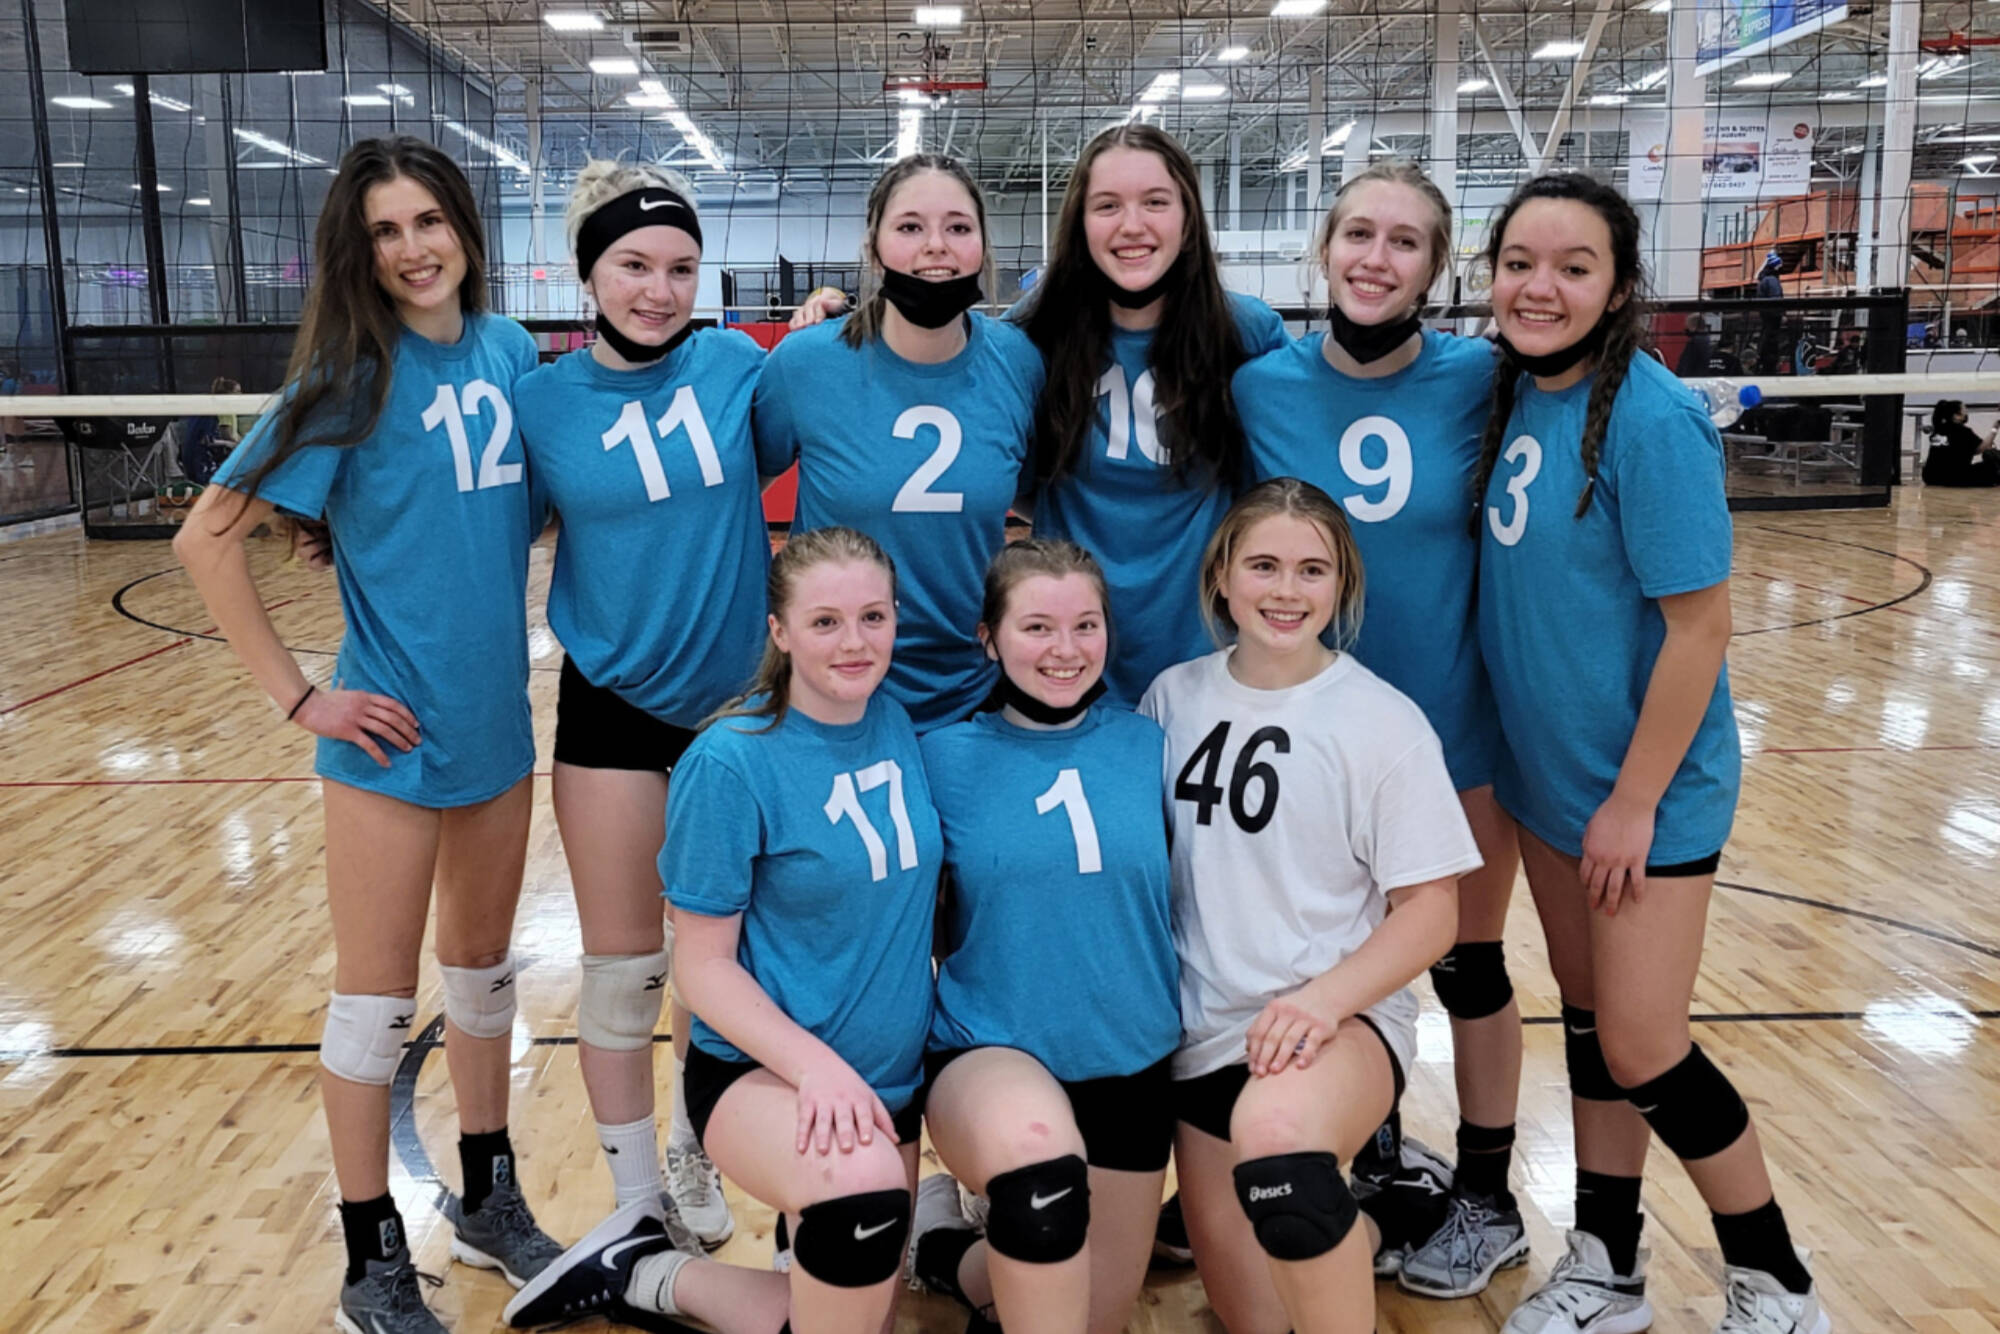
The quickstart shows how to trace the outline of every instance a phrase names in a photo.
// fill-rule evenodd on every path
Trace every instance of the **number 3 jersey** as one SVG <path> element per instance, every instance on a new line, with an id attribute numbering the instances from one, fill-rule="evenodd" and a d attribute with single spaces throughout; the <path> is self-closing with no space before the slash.
<path id="1" fill-rule="evenodd" d="M 1496 710 L 1478 642 L 1475 607 L 1478 542 L 1470 523 L 1481 438 L 1491 403 L 1494 355 L 1489 342 L 1426 331 L 1417 361 L 1384 377 L 1351 377 L 1331 367 L 1324 353 L 1325 333 L 1309 334 L 1244 366 L 1233 380 L 1255 481 L 1290 475 L 1319 486 L 1343 506 L 1366 569 L 1366 599 L 1361 627 L 1351 650 L 1365 665 L 1417 702 L 1439 735 L 1457 789 L 1471 789 L 1494 782 L 1501 739 Z"/>
<path id="2" fill-rule="evenodd" d="M 765 636 L 764 602 L 769 551 L 750 425 L 750 401 L 765 353 L 741 332 L 705 328 L 654 364 L 627 371 L 611 370 L 582 348 L 523 377 L 516 395 L 533 480 L 562 520 L 547 604 L 550 626 L 585 679 L 670 724 L 690 729 L 744 687 L 755 668 Z"/>
<path id="3" fill-rule="evenodd" d="M 1180 1038 L 1176 959 L 1169 923 L 1169 853 L 1158 790 L 1164 740 L 1155 722 L 1100 704 L 1068 728 L 1026 729 L 991 711 L 930 733 L 921 742 L 931 789 L 942 821 L 949 883 L 931 1048 L 945 1050 L 1002 1045 L 1025 1051 L 1063 1081 L 1131 1075 L 1172 1054 Z"/>
<path id="4" fill-rule="evenodd" d="M 676 767 L 667 802 L 666 837 L 658 864 L 666 895 L 680 911 L 709 916 L 742 915 L 737 959 L 784 1013 L 839 1054 L 894 1113 L 909 1104 L 918 1088 L 933 999 L 932 934 L 942 842 L 915 733 L 903 708 L 878 689 L 859 723 L 826 725 L 791 708 L 774 729 L 764 717 L 733 717 L 715 722 L 700 733 Z M 751 1059 L 699 1017 L 690 1039 L 709 1054 L 732 1062 Z"/>
<path id="5" fill-rule="evenodd" d="M 423 739 L 407 754 L 382 741 L 386 770 L 351 742 L 319 738 L 315 769 L 323 777 L 427 807 L 452 807 L 484 801 L 508 790 L 533 768 L 534 744 L 527 693 L 526 568 L 534 521 L 512 398 L 515 382 L 537 362 L 533 338 L 511 319 L 471 313 L 456 344 L 437 344 L 405 328 L 397 342 L 387 400 L 374 433 L 351 447 L 305 446 L 261 481 L 257 494 L 288 514 L 328 522 L 346 627 L 332 684 L 338 688 L 384 694 L 408 706 L 420 724 Z M 275 444 L 277 413 L 267 413 L 216 474 L 216 483 L 240 489 Z"/>
<path id="6" fill-rule="evenodd" d="M 968 344 L 951 360 L 930 365 L 906 361 L 877 339 L 856 350 L 840 339 L 841 320 L 787 335 L 770 354 L 755 395 L 755 425 L 761 472 L 774 476 L 799 463 L 798 503 L 793 532 L 844 524 L 871 535 L 895 561 L 898 580 L 898 626 L 893 661 L 884 688 L 907 708 L 919 731 L 964 718 L 988 695 L 996 675 L 976 636 L 985 567 L 1004 542 L 1005 517 L 1017 494 L 1043 375 L 1040 354 L 1020 329 L 974 312 L 967 317 Z"/>
<path id="7" fill-rule="evenodd" d="M 1345 653 L 1307 683 L 1279 690 L 1252 689 L 1231 676 L 1227 649 L 1164 671 L 1140 706 L 1167 734 L 1166 796 L 1172 827 L 1173 933 L 1179 954 L 1183 1038 L 1172 1069 L 1176 1079 L 1190 1079 L 1246 1060 L 1247 1030 L 1268 1002 L 1326 973 L 1362 946 L 1388 913 L 1387 892 L 1474 870 L 1482 863 L 1433 731 L 1414 703 Z M 1415 1059 L 1417 998 L 1407 986 L 1366 1011 L 1407 1070 Z"/>

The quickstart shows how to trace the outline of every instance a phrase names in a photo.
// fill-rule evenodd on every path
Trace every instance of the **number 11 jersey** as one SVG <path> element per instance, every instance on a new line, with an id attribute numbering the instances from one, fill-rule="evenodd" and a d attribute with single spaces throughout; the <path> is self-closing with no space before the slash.
<path id="1" fill-rule="evenodd" d="M 1172 1067 L 1175 1079 L 1190 1079 L 1245 1061 L 1247 1031 L 1266 1004 L 1329 971 L 1359 948 L 1388 915 L 1387 892 L 1467 872 L 1482 864 L 1433 731 L 1415 703 L 1345 654 L 1310 680 L 1285 689 L 1261 690 L 1236 681 L 1229 669 L 1230 649 L 1167 669 L 1150 688 L 1140 708 L 1167 732 L 1165 791 L 1172 833 L 1172 927 L 1179 958 L 1183 1038 Z M 1408 1071 L 1415 1057 L 1418 1000 L 1407 986 L 1365 1011 Z"/>

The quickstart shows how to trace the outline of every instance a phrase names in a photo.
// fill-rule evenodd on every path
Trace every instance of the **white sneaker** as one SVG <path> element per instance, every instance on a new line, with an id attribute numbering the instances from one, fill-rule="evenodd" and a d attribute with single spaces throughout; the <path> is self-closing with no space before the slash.
<path id="1" fill-rule="evenodd" d="M 726 1243 L 733 1235 L 734 1219 L 724 1194 L 720 1173 L 698 1143 L 692 1141 L 683 1145 L 669 1143 L 665 1156 L 664 1169 L 667 1191 L 677 1207 L 681 1219 L 711 1252 Z"/>
<path id="2" fill-rule="evenodd" d="M 905 1267 L 908 1284 L 912 1291 L 957 1294 L 955 1276 L 924 1275 L 917 1272 L 916 1261 L 919 1242 L 927 1234 L 942 1228 L 971 1230 L 962 1213 L 959 1182 L 948 1173 L 940 1172 L 921 1179 L 917 1191 Z"/>
<path id="3" fill-rule="evenodd" d="M 1640 1250 L 1632 1275 L 1619 1275 L 1612 1270 L 1604 1243 L 1593 1234 L 1572 1230 L 1567 1235 L 1568 1252 L 1555 1266 L 1546 1282 L 1516 1308 L 1503 1327 L 1502 1334 L 1639 1334 L 1651 1326 L 1654 1314 L 1644 1295 L 1645 1251 Z"/>
<path id="4" fill-rule="evenodd" d="M 1715 1334 L 1830 1334 L 1832 1322 L 1819 1305 L 1816 1286 L 1803 1294 L 1790 1293 L 1767 1272 L 1729 1266 L 1726 1275 L 1724 1313 Z"/>

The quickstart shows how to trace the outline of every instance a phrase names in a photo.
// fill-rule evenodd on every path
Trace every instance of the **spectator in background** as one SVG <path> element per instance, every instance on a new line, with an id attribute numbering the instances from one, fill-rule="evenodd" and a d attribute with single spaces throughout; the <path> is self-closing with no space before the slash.
<path id="1" fill-rule="evenodd" d="M 1848 375 L 1859 374 L 1863 368 L 1863 336 L 1860 330 L 1850 329 L 1843 332 L 1837 346 L 1834 359 L 1828 373 L 1834 375 Z"/>
<path id="2" fill-rule="evenodd" d="M 1962 325 L 1953 330 L 1951 338 L 1951 345 L 1954 349 L 1969 347 L 1971 343 L 1970 331 Z"/>
<path id="3" fill-rule="evenodd" d="M 1761 333 L 1757 361 L 1758 373 L 1771 374 L 1778 372 L 1783 313 L 1775 308 L 1760 313 Z M 1786 295 L 1780 277 L 1783 267 L 1783 260 L 1776 250 L 1768 253 L 1756 284 L 1756 296 L 1760 299 L 1781 299 Z"/>
<path id="4" fill-rule="evenodd" d="M 1968 415 L 1961 400 L 1941 400 L 1934 408 L 1931 429 L 1934 440 L 1924 459 L 1922 474 L 1924 484 L 1933 486 L 1988 487 L 2000 485 L 2000 450 L 1995 447 L 1996 435 L 2000 435 L 2000 424 L 1991 430 L 1982 439 L 1967 425 Z"/>
<path id="5" fill-rule="evenodd" d="M 1676 365 L 1676 374 L 1681 377 L 1698 377 L 1708 374 L 1713 356 L 1713 345 L 1705 323 L 1699 314 L 1690 314 L 1684 322 L 1687 338 Z"/>
<path id="6" fill-rule="evenodd" d="M 179 461 L 183 477 L 197 484 L 206 484 L 239 438 L 234 415 L 186 418 L 181 425 Z M 209 392 L 213 394 L 233 394 L 241 392 L 240 384 L 231 378 L 219 376 L 212 381 Z"/>

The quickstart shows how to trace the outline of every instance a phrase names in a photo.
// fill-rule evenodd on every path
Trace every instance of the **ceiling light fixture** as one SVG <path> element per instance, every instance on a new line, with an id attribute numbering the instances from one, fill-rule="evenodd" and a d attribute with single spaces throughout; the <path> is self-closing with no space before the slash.
<path id="1" fill-rule="evenodd" d="M 630 57 L 601 57 L 591 59 L 588 64 L 593 73 L 602 76 L 637 76 L 639 69 L 637 61 Z"/>
<path id="2" fill-rule="evenodd" d="M 1227 63 L 1239 61 L 1248 56 L 1250 52 L 1250 47 L 1239 45 L 1230 45 L 1222 48 L 1215 53 L 1215 59 L 1219 62 Z"/>
<path id="3" fill-rule="evenodd" d="M 913 11 L 913 21 L 917 26 L 927 28 L 956 28 L 962 25 L 963 17 L 963 8 L 958 6 L 917 6 Z"/>
<path id="4" fill-rule="evenodd" d="M 603 30 L 604 21 L 594 13 L 579 11 L 553 11 L 544 15 L 544 21 L 552 30 L 560 32 L 575 32 Z"/>
<path id="5" fill-rule="evenodd" d="M 1571 40 L 1559 40 L 1548 42 L 1534 52 L 1530 58 L 1537 60 L 1554 60 L 1579 58 L 1583 53 L 1585 44 L 1581 41 Z"/>

